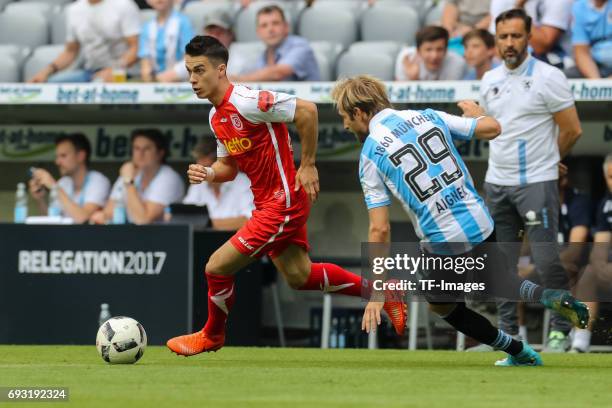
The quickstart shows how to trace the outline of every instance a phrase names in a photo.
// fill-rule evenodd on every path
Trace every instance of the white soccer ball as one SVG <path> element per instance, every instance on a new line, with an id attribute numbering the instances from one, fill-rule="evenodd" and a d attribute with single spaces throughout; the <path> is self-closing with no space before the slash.
<path id="1" fill-rule="evenodd" d="M 111 364 L 130 364 L 134 363 L 140 359 L 144 353 L 147 343 L 147 338 L 146 333 L 142 325 L 132 318 L 120 316 L 111 318 L 102 324 L 98 331 L 96 341 L 96 347 L 102 359 Z"/>

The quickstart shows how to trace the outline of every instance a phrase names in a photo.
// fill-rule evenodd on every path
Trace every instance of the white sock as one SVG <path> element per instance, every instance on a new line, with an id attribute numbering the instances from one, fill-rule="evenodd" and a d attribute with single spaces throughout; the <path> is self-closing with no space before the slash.
<path id="1" fill-rule="evenodd" d="M 574 338 L 572 344 L 572 348 L 575 348 L 585 352 L 589 350 L 592 332 L 590 330 L 584 329 L 576 329 L 574 334 Z"/>
<path id="2" fill-rule="evenodd" d="M 519 327 L 519 331 L 518 333 L 520 338 L 525 342 L 527 342 L 528 337 L 527 336 L 527 327 L 524 325 L 520 325 Z"/>

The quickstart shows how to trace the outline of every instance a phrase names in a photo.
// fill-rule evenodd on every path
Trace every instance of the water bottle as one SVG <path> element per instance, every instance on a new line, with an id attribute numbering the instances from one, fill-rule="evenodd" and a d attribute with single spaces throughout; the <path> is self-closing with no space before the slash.
<path id="1" fill-rule="evenodd" d="M 109 305 L 106 303 L 102 303 L 100 306 L 100 313 L 98 321 L 98 326 L 102 326 L 106 321 L 112 317 L 109 310 Z"/>
<path id="2" fill-rule="evenodd" d="M 338 318 L 334 318 L 332 319 L 330 335 L 330 340 L 329 344 L 330 348 L 337 348 L 338 346 Z"/>
<path id="3" fill-rule="evenodd" d="M 61 216 L 61 206 L 59 201 L 58 192 L 58 186 L 56 185 L 51 188 L 49 198 L 48 212 L 47 215 L 56 217 L 57 216 Z"/>
<path id="4" fill-rule="evenodd" d="M 339 322 L 338 343 L 338 348 L 345 348 L 346 346 L 346 319 L 345 317 L 341 317 Z"/>
<path id="5" fill-rule="evenodd" d="M 124 188 L 123 184 L 120 184 L 118 189 L 120 195 L 119 199 L 114 201 L 113 216 L 113 224 L 125 224 L 127 220 L 126 214 L 126 210 L 124 202 Z"/>
<path id="6" fill-rule="evenodd" d="M 25 183 L 22 182 L 17 184 L 16 197 L 14 211 L 14 223 L 24 223 L 27 217 L 28 209 L 28 200 L 26 192 L 26 188 Z"/>

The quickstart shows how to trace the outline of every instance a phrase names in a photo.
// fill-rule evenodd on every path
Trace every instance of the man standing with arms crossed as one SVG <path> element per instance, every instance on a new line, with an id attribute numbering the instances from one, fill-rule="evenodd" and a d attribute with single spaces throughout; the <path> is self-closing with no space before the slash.
<path id="1" fill-rule="evenodd" d="M 488 207 L 495 222 L 498 242 L 504 243 L 521 241 L 521 229 L 527 233 L 534 262 L 546 288 L 568 289 L 567 275 L 560 262 L 557 241 L 559 198 L 557 183 L 560 159 L 567 155 L 582 133 L 570 86 L 564 74 L 559 70 L 530 56 L 527 51 L 531 28 L 531 19 L 522 9 L 511 9 L 496 17 L 496 45 L 505 64 L 486 73 L 481 83 L 481 103 L 487 114 L 496 118 L 501 123 L 502 135 L 490 142 L 488 167 L 484 188 Z M 565 352 L 567 336 L 572 325 L 553 312 L 550 336 L 545 351 Z M 518 335 L 516 302 L 498 302 L 499 328 L 512 335 Z M 519 245 L 502 245 L 501 249 L 506 252 L 509 268 L 516 274 Z"/>
<path id="2" fill-rule="evenodd" d="M 312 263 L 309 257 L 306 225 L 311 203 L 318 197 L 319 185 L 315 159 L 318 134 L 318 114 L 316 105 L 291 95 L 261 90 L 254 90 L 230 83 L 226 74 L 228 51 L 217 39 L 209 36 L 195 36 L 187 46 L 185 60 L 192 87 L 198 98 L 209 100 L 213 105 L 209 117 L 210 126 L 218 142 L 217 159 L 210 167 L 194 164 L 190 165 L 188 172 L 190 183 L 232 181 L 240 170 L 249 177 L 256 207 L 247 223 L 211 256 L 206 265 L 205 270 L 208 287 L 208 319 L 204 328 L 198 332 L 169 339 L 167 346 L 177 354 L 187 356 L 220 349 L 225 342 L 225 324 L 235 296 L 234 285 L 234 274 L 263 255 L 269 255 L 278 271 L 282 273 L 291 287 L 301 290 L 320 290 L 348 295 L 369 297 L 370 285 L 368 281 L 333 264 L 325 263 Z M 398 334 L 402 334 L 406 323 L 404 302 L 390 300 L 383 305 Z M 291 141 L 285 123 L 294 122 L 301 141 L 302 152 L 299 170 L 295 171 Z"/>

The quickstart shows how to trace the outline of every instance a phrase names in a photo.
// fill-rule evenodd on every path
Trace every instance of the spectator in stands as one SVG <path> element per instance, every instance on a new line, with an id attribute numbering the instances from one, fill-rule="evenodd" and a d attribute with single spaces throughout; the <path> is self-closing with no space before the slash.
<path id="1" fill-rule="evenodd" d="M 31 78 L 29 82 L 89 82 L 93 80 L 109 82 L 113 80 L 113 71 L 118 69 L 125 70 L 137 61 L 138 37 L 140 30 L 139 9 L 132 0 L 79 0 L 67 6 L 67 41 L 64 50 L 54 61 Z M 83 55 L 84 64 L 82 69 L 74 69 L 62 72 L 77 60 L 78 55 Z"/>
<path id="2" fill-rule="evenodd" d="M 161 132 L 157 129 L 142 129 L 133 131 L 131 136 L 132 150 L 132 159 L 122 165 L 119 176 L 113 186 L 110 198 L 103 210 L 95 212 L 91 218 L 91 223 L 104 224 L 113 218 L 116 203 L 121 201 L 126 211 L 127 219 L 131 222 L 137 224 L 147 224 L 162 220 L 165 208 L 172 203 L 180 202 L 184 194 L 184 186 L 182 178 L 169 166 L 165 162 L 168 152 L 168 144 Z"/>
<path id="3" fill-rule="evenodd" d="M 462 37 L 474 29 L 488 29 L 491 21 L 489 12 L 490 4 L 490 0 L 447 0 L 444 6 L 442 14 L 441 25 L 448 31 L 451 38 Z"/>
<path id="4" fill-rule="evenodd" d="M 606 78 L 612 78 L 612 8 L 610 0 L 577 0 L 573 6 L 574 23 L 572 27 L 572 44 L 577 69 L 567 72 L 570 77 L 584 77 L 589 79 Z"/>
<path id="5" fill-rule="evenodd" d="M 204 19 L 204 35 L 209 35 L 219 40 L 228 50 L 235 38 L 232 29 L 232 18 L 227 12 L 221 9 L 215 9 L 207 14 Z M 169 70 L 157 76 L 158 82 L 165 82 L 188 81 L 188 74 L 183 60 L 176 65 L 174 70 Z M 249 64 L 249 60 L 239 53 L 230 53 L 227 69 L 228 75 L 237 75 L 246 71 Z"/>
<path id="6" fill-rule="evenodd" d="M 533 20 L 533 26 L 529 43 L 535 57 L 559 68 L 564 69 L 571 68 L 574 64 L 571 46 L 571 13 L 573 0 L 491 0 L 491 15 L 493 19 L 506 10 L 514 8 L 524 9 Z M 492 21 L 489 30 L 495 34 L 495 26 Z"/>
<path id="7" fill-rule="evenodd" d="M 212 222 L 213 228 L 220 230 L 237 230 L 243 226 L 250 217 L 254 209 L 253 198 L 248 177 L 240 171 L 233 181 L 224 183 L 207 182 L 199 184 L 190 185 L 187 194 L 183 200 L 184 204 L 193 204 L 207 207 Z M 216 160 L 217 142 L 213 137 L 207 137 L 195 147 L 192 153 L 197 163 L 207 167 L 211 165 Z"/>
<path id="8" fill-rule="evenodd" d="M 480 80 L 486 72 L 498 66 L 498 62 L 494 60 L 496 54 L 495 45 L 495 39 L 493 35 L 485 29 L 474 29 L 466 34 L 463 38 L 462 42 L 465 50 L 464 57 L 469 68 L 463 79 L 468 80 Z"/>
<path id="9" fill-rule="evenodd" d="M 157 12 L 155 17 L 144 25 L 140 37 L 138 55 L 141 62 L 141 76 L 143 81 L 150 82 L 155 80 L 158 75 L 163 78 L 164 74 L 174 73 L 178 64 L 184 65 L 183 59 L 185 46 L 194 35 L 193 29 L 189 20 L 185 15 L 173 10 L 173 0 L 147 0 L 148 4 Z"/>
<path id="10" fill-rule="evenodd" d="M 255 64 L 252 71 L 238 76 L 233 76 L 231 80 L 237 82 L 262 81 L 320 81 L 320 71 L 314 53 L 307 40 L 301 37 L 289 34 L 290 28 L 283 11 L 279 6 L 271 5 L 259 10 L 257 14 L 257 34 L 266 46 L 266 50 L 260 59 Z"/>
<path id="11" fill-rule="evenodd" d="M 417 47 L 404 47 L 400 52 L 396 60 L 395 75 L 395 80 L 462 80 L 466 73 L 467 66 L 463 58 L 456 54 L 447 52 L 449 37 L 449 33 L 445 28 L 436 26 L 426 26 L 416 34 L 416 40 Z"/>
<path id="12" fill-rule="evenodd" d="M 590 255 L 589 264 L 579 282 L 577 296 L 585 301 L 590 310 L 590 320 L 588 329 L 584 330 L 579 329 L 575 330 L 571 348 L 575 352 L 587 352 L 590 346 L 592 330 L 598 314 L 598 291 L 605 291 L 609 297 L 612 286 L 612 161 L 612 152 L 605 157 L 603 167 L 604 175 L 607 185 L 607 192 L 599 204 L 596 214 L 596 220 L 593 230 L 594 243 Z"/>
<path id="13" fill-rule="evenodd" d="M 72 218 L 75 223 L 82 223 L 88 220 L 93 213 L 103 207 L 107 200 L 110 188 L 110 181 L 99 172 L 89 169 L 91 150 L 90 142 L 85 135 L 78 133 L 59 136 L 55 141 L 55 163 L 62 177 L 57 181 L 49 172 L 42 168 L 34 169 L 29 185 L 31 195 L 35 199 L 42 214 L 47 214 L 48 209 L 47 198 L 48 192 L 56 188 L 63 216 Z"/>

